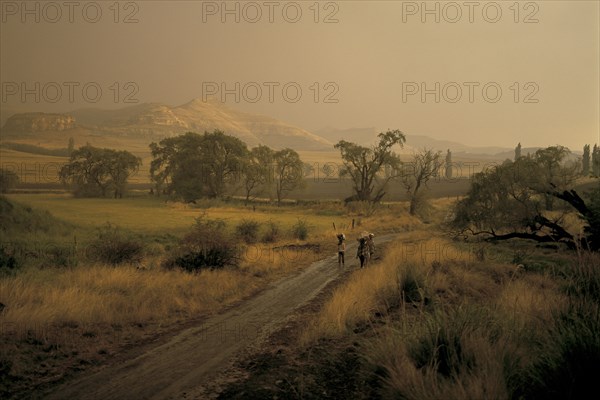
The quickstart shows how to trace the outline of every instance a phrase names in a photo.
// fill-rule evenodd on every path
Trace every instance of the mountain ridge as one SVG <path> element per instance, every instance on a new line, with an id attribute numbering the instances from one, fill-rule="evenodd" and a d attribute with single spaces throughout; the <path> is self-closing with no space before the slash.
<path id="1" fill-rule="evenodd" d="M 233 109 L 217 101 L 204 101 L 194 99 L 186 103 L 176 106 L 171 106 L 159 103 L 143 103 L 112 110 L 93 108 L 84 108 L 65 113 L 34 113 L 39 116 L 46 116 L 51 119 L 59 115 L 64 119 L 74 119 L 70 128 L 79 127 L 91 135 L 111 137 L 138 137 L 151 140 L 158 140 L 190 131 L 201 132 L 219 130 L 239 138 L 251 146 L 262 144 L 275 148 L 291 147 L 309 151 L 331 149 L 333 144 L 327 140 L 303 129 L 268 116 L 247 113 Z M 8 118 L 2 128 L 3 134 L 8 135 L 20 133 L 46 133 L 51 134 L 56 131 L 52 129 L 42 129 L 37 131 L 27 128 L 31 113 L 15 114 Z M 52 123 L 44 125 L 51 127 Z M 61 129 L 63 134 L 67 129 Z M 19 124 L 14 123 L 18 120 Z"/>

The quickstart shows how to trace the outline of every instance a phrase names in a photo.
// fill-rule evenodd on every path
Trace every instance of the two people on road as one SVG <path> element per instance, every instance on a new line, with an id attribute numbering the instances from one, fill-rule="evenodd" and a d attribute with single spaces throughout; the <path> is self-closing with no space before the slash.
<path id="1" fill-rule="evenodd" d="M 363 235 L 357 239 L 358 243 L 357 255 L 356 256 L 360 261 L 360 268 L 367 267 L 375 252 L 374 235 L 373 233 L 369 233 Z M 346 245 L 345 241 L 346 239 L 345 234 L 341 233 L 336 235 L 338 242 L 338 267 L 345 267 L 345 255 Z"/>

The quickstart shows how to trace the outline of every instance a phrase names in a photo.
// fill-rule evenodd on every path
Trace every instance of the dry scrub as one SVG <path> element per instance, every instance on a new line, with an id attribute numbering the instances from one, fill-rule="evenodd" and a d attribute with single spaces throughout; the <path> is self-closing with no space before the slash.
<path id="1" fill-rule="evenodd" d="M 448 240 L 434 238 L 420 241 L 404 239 L 397 242 L 381 262 L 353 274 L 347 282 L 335 291 L 312 325 L 305 330 L 301 340 L 303 345 L 310 346 L 323 339 L 359 341 L 364 364 L 363 373 L 365 382 L 376 382 L 373 390 L 383 398 L 423 399 L 428 398 L 462 399 L 467 398 L 503 399 L 512 398 L 561 398 L 570 393 L 583 394 L 593 386 L 600 356 L 600 316 L 598 302 L 600 283 L 599 256 L 583 252 L 567 266 L 527 273 L 520 265 L 485 261 L 476 248 L 462 252 Z"/>

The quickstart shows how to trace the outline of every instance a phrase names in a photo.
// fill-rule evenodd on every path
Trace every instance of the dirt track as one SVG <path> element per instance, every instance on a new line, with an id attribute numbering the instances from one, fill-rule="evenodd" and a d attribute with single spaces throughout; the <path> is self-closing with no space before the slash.
<path id="1" fill-rule="evenodd" d="M 341 272 L 337 265 L 336 255 L 316 262 L 298 274 L 284 278 L 254 297 L 236 307 L 209 319 L 199 326 L 184 330 L 165 343 L 119 365 L 115 365 L 61 386 L 46 398 L 53 399 L 182 399 L 194 388 L 200 386 L 231 362 L 240 351 L 255 345 L 280 327 L 294 310 L 312 299 Z M 346 264 L 356 268 L 357 261 L 353 259 L 357 245 L 349 243 L 346 253 Z M 376 238 L 379 244 L 393 239 L 393 235 Z"/>

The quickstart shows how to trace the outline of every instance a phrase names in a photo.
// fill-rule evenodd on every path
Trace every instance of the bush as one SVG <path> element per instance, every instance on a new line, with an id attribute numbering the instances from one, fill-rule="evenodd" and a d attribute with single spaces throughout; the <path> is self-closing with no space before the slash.
<path id="1" fill-rule="evenodd" d="M 349 213 L 358 215 L 359 216 L 366 216 L 368 217 L 373 215 L 377 210 L 380 206 L 380 204 L 375 202 L 367 201 L 351 201 L 346 204 L 347 209 Z"/>
<path id="2" fill-rule="evenodd" d="M 77 258 L 74 252 L 73 246 L 67 245 L 60 245 L 50 244 L 45 252 L 44 266 L 67 267 L 73 267 L 77 265 Z"/>
<path id="3" fill-rule="evenodd" d="M 417 266 L 409 264 L 400 267 L 397 275 L 398 285 L 398 289 L 404 301 L 411 303 L 420 302 L 424 300 L 424 292 L 425 282 L 423 274 L 419 271 Z"/>
<path id="4" fill-rule="evenodd" d="M 453 376 L 458 377 L 463 374 L 468 375 L 477 365 L 478 359 L 486 355 L 480 352 L 482 344 L 474 347 L 474 341 L 482 340 L 490 345 L 496 342 L 500 334 L 500 328 L 490 315 L 488 310 L 470 306 L 447 310 L 437 310 L 424 318 L 424 324 L 420 327 L 421 331 L 408 342 L 408 354 L 417 369 L 427 368 L 446 378 Z"/>
<path id="5" fill-rule="evenodd" d="M 17 174 L 10 170 L 0 169 L 0 193 L 6 193 L 19 184 L 19 178 Z"/>
<path id="6" fill-rule="evenodd" d="M 7 252 L 4 247 L 0 247 L 0 274 L 7 273 L 12 273 L 18 268 L 18 263 L 15 257 Z"/>
<path id="7" fill-rule="evenodd" d="M 308 229 L 309 227 L 307 221 L 299 218 L 297 222 L 292 227 L 292 233 L 294 237 L 300 240 L 306 240 L 306 239 L 308 235 Z"/>
<path id="8" fill-rule="evenodd" d="M 170 269 L 175 267 L 180 268 L 189 272 L 198 272 L 203 269 L 219 269 L 228 266 L 233 266 L 237 265 L 239 258 L 239 248 L 235 246 L 235 241 L 233 237 L 225 231 L 226 225 L 223 220 L 212 220 L 207 218 L 206 214 L 197 218 L 192 231 L 185 236 L 175 250 L 174 254 L 171 258 L 167 259 L 163 266 Z"/>
<path id="9" fill-rule="evenodd" d="M 257 221 L 244 219 L 238 224 L 236 228 L 236 232 L 239 238 L 243 240 L 244 242 L 249 244 L 257 242 L 258 232 L 260 225 Z"/>
<path id="10" fill-rule="evenodd" d="M 600 358 L 600 309 L 597 304 L 584 302 L 557 316 L 553 325 L 549 329 L 547 337 L 540 345 L 536 352 L 538 358 L 531 368 L 526 371 L 525 376 L 517 390 L 517 398 L 571 399 L 586 398 L 595 391 L 598 377 L 598 366 Z"/>
<path id="11" fill-rule="evenodd" d="M 279 236 L 279 226 L 274 221 L 270 220 L 267 223 L 267 229 L 264 234 L 262 238 L 262 242 L 267 243 L 271 243 L 276 242 Z"/>
<path id="12" fill-rule="evenodd" d="M 143 243 L 127 234 L 117 227 L 108 223 L 99 230 L 96 238 L 91 242 L 87 253 L 88 257 L 93 260 L 113 265 L 129 262 L 140 262 L 143 256 L 144 248 Z"/>
<path id="13" fill-rule="evenodd" d="M 600 254 L 585 251 L 580 253 L 578 262 L 573 265 L 565 266 L 564 273 L 567 278 L 564 287 L 567 294 L 572 297 L 576 297 L 582 300 L 589 300 L 594 302 L 600 304 Z"/>

